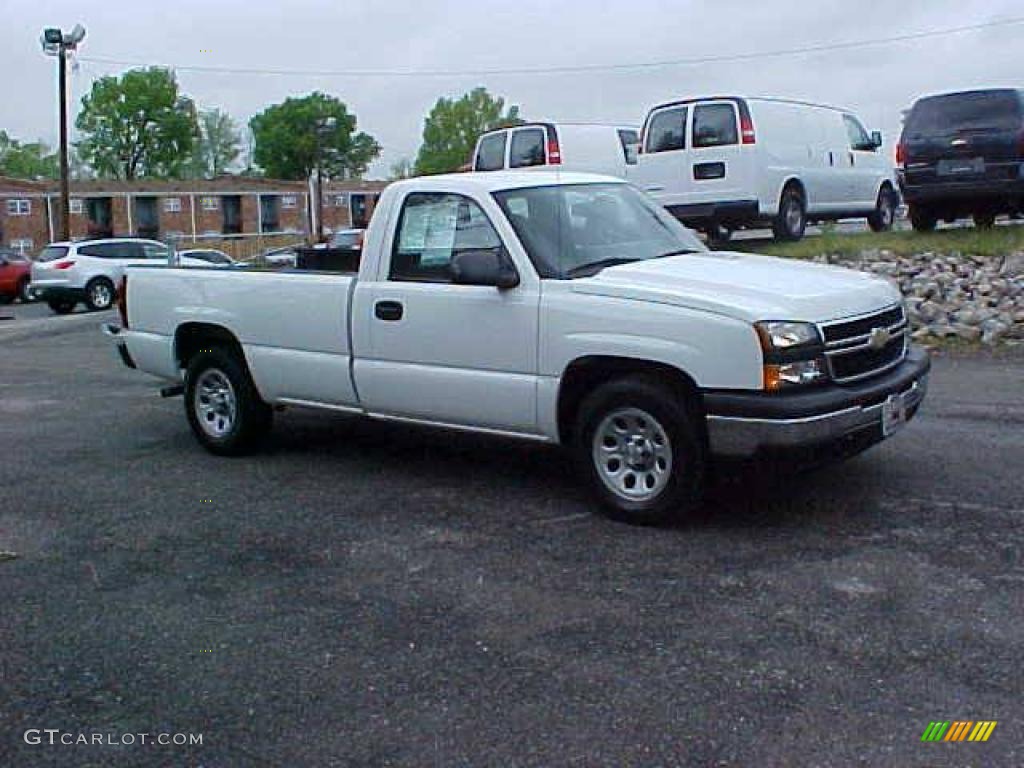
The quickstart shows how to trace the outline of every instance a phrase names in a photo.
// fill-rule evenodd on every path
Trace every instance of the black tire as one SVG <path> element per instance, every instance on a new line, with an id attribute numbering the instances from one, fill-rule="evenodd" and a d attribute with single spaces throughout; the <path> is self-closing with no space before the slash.
<path id="1" fill-rule="evenodd" d="M 892 230 L 895 220 L 897 201 L 896 193 L 887 185 L 880 190 L 876 204 L 875 211 L 869 215 L 867 219 L 870 229 L 875 232 L 886 232 Z"/>
<path id="2" fill-rule="evenodd" d="M 996 214 L 987 212 L 978 212 L 973 214 L 973 218 L 974 226 L 979 229 L 991 229 L 995 226 Z"/>
<path id="3" fill-rule="evenodd" d="M 697 425 L 695 407 L 658 378 L 646 375 L 629 375 L 603 384 L 588 395 L 580 406 L 574 430 L 573 452 L 578 467 L 609 517 L 632 524 L 653 525 L 683 518 L 699 506 L 705 473 L 705 447 Z M 622 430 L 616 424 L 616 417 L 625 419 Z M 630 433 L 631 429 L 640 429 L 641 433 Z M 634 484 L 627 486 L 630 474 Z"/>
<path id="4" fill-rule="evenodd" d="M 780 199 L 779 209 L 772 226 L 774 236 L 776 240 L 789 242 L 798 241 L 803 237 L 807 225 L 806 210 L 806 203 L 798 185 L 790 184 L 784 189 Z"/>
<path id="5" fill-rule="evenodd" d="M 47 302 L 50 309 L 55 313 L 61 315 L 65 315 L 71 313 L 74 309 L 77 302 L 65 299 L 59 300 L 51 300 Z"/>
<path id="6" fill-rule="evenodd" d="M 918 232 L 930 232 L 936 229 L 938 219 L 937 215 L 930 209 L 926 207 L 918 205 L 911 205 L 909 208 L 909 218 L 913 229 Z"/>
<path id="7" fill-rule="evenodd" d="M 116 297 L 116 291 L 114 285 L 108 278 L 102 277 L 98 277 L 89 281 L 85 289 L 85 303 L 89 310 L 94 311 L 103 311 L 111 308 L 114 304 Z"/>
<path id="8" fill-rule="evenodd" d="M 22 303 L 31 303 L 35 301 L 35 297 L 31 289 L 30 279 L 24 278 L 18 283 L 18 297 Z"/>
<path id="9" fill-rule="evenodd" d="M 16 294 L 2 294 L 0 297 L 0 305 L 4 305 L 12 303 L 15 299 Z"/>
<path id="10" fill-rule="evenodd" d="M 185 378 L 184 406 L 191 429 L 201 445 L 213 454 L 228 456 L 244 455 L 255 450 L 272 426 L 273 411 L 260 397 L 240 353 L 223 347 L 214 347 L 195 356 L 188 366 Z M 211 393 L 219 381 L 228 383 L 224 390 L 229 393 L 230 401 L 228 405 L 224 395 Z"/>

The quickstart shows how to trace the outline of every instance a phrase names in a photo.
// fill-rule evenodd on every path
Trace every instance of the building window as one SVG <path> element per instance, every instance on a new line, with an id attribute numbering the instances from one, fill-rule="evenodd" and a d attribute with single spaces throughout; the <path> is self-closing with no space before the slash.
<path id="1" fill-rule="evenodd" d="M 214 196 L 203 196 L 201 199 L 201 206 L 204 211 L 213 211 L 218 209 L 218 199 Z"/>
<path id="2" fill-rule="evenodd" d="M 6 206 L 7 214 L 11 216 L 26 216 L 31 214 L 31 201 L 28 199 L 7 199 Z"/>
<path id="3" fill-rule="evenodd" d="M 169 197 L 164 199 L 164 211 L 168 213 L 177 213 L 181 211 L 182 207 L 180 198 L 176 197 Z"/>
<path id="4" fill-rule="evenodd" d="M 79 215 L 83 214 L 84 208 L 84 204 L 82 198 L 71 198 L 69 205 L 69 210 L 71 214 Z"/>
<path id="5" fill-rule="evenodd" d="M 297 195 L 284 195 L 280 197 L 281 208 L 287 209 L 292 209 L 297 207 Z"/>
<path id="6" fill-rule="evenodd" d="M 22 254 L 24 254 L 32 250 L 34 243 L 32 239 L 28 238 L 23 238 L 19 239 L 13 239 L 10 243 L 10 247 Z"/>
<path id="7" fill-rule="evenodd" d="M 347 194 L 339 194 L 335 196 L 334 201 L 335 207 L 348 207 L 348 198 Z"/>

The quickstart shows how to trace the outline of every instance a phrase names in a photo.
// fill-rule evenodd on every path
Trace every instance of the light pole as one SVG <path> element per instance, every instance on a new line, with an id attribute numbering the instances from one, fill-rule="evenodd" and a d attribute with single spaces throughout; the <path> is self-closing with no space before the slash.
<path id="1" fill-rule="evenodd" d="M 61 223 L 62 240 L 70 240 L 70 210 L 68 135 L 68 110 L 66 64 L 68 50 L 75 50 L 85 35 L 85 28 L 77 23 L 70 33 L 64 33 L 58 28 L 48 28 L 42 33 L 41 42 L 44 53 L 57 57 L 58 65 L 59 130 L 60 142 L 59 157 L 60 165 Z"/>
<path id="2" fill-rule="evenodd" d="M 317 178 L 316 182 L 317 212 L 316 243 L 324 243 L 323 230 L 323 196 L 322 173 L 323 140 L 333 132 L 337 125 L 336 117 L 328 117 L 317 120 L 316 127 L 316 166 Z"/>

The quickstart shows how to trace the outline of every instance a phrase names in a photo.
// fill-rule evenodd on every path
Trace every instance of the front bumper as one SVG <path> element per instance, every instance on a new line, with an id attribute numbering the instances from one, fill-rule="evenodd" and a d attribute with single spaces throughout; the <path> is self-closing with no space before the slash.
<path id="1" fill-rule="evenodd" d="M 883 415 L 887 401 L 899 407 L 907 422 L 915 415 L 926 394 L 930 360 L 926 351 L 914 348 L 900 365 L 885 374 L 851 385 L 832 385 L 805 392 L 778 394 L 725 391 L 709 391 L 704 394 L 710 448 L 713 455 L 734 458 L 748 458 L 764 452 L 824 446 L 854 439 L 877 441 L 884 438 Z"/>

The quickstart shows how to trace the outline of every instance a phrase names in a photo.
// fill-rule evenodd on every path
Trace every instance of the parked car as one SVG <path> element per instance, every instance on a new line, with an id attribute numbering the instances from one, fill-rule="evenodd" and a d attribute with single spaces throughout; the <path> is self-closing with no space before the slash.
<path id="1" fill-rule="evenodd" d="M 385 190 L 369 228 L 357 272 L 342 274 L 271 273 L 128 268 L 126 314 L 104 330 L 116 340 L 123 362 L 171 382 L 165 393 L 184 392 L 186 416 L 199 443 L 215 454 L 250 452 L 270 427 L 276 406 L 304 406 L 568 445 L 591 486 L 613 515 L 635 522 L 652 522 L 693 509 L 712 456 L 748 457 L 785 449 L 863 448 L 887 436 L 913 416 L 926 393 L 928 354 L 910 347 L 907 320 L 898 290 L 884 280 L 834 267 L 757 255 L 712 253 L 662 208 L 621 179 L 583 174 L 503 172 L 430 176 L 393 183 Z"/>
<path id="2" fill-rule="evenodd" d="M 9 303 L 17 299 L 27 303 L 34 299 L 30 288 L 31 270 L 30 262 L 27 257 L 12 249 L 0 248 L 0 303 Z"/>
<path id="3" fill-rule="evenodd" d="M 286 246 L 268 249 L 264 252 L 262 258 L 267 265 L 276 268 L 288 268 L 296 266 L 298 256 L 297 251 L 298 246 Z"/>
<path id="4" fill-rule="evenodd" d="M 684 223 L 705 230 L 713 240 L 726 240 L 734 228 L 771 226 L 777 240 L 800 240 L 808 222 L 865 216 L 875 232 L 891 229 L 899 201 L 891 161 L 879 150 L 883 143 L 880 132 L 867 133 L 861 121 L 849 110 L 789 100 L 742 97 L 704 97 L 671 102 L 653 107 L 645 119 L 639 161 L 630 178 Z"/>
<path id="5" fill-rule="evenodd" d="M 541 169 L 604 174 L 626 179 L 628 169 L 636 163 L 636 151 L 639 140 L 637 127 L 578 123 L 543 123 L 526 124 L 487 132 L 478 139 L 472 159 L 472 169 L 478 171 L 492 171 L 510 169 Z"/>
<path id="6" fill-rule="evenodd" d="M 166 262 L 168 255 L 166 245 L 157 241 L 135 238 L 107 238 L 91 240 L 55 242 L 47 246 L 32 265 L 31 290 L 57 314 L 69 314 L 80 301 L 93 311 L 109 309 L 115 301 L 117 288 L 127 265 Z M 183 266 L 210 266 L 206 261 L 184 257 L 179 260 Z"/>
<path id="7" fill-rule="evenodd" d="M 205 262 L 209 265 L 215 266 L 230 267 L 235 266 L 237 262 L 230 256 L 222 251 L 210 248 L 190 248 L 177 250 L 178 258 L 183 258 L 199 260 Z"/>
<path id="8" fill-rule="evenodd" d="M 897 150 L 897 173 L 912 225 L 918 231 L 932 231 L 940 219 L 950 222 L 962 216 L 972 216 L 977 227 L 991 227 L 999 214 L 1018 214 L 1024 211 L 1024 91 L 1012 89 L 987 89 L 943 94 L 919 99 L 907 114 Z"/>
<path id="9" fill-rule="evenodd" d="M 346 249 L 361 250 L 364 239 L 366 230 L 362 228 L 347 228 L 333 233 L 327 247 L 335 249 Z"/>

